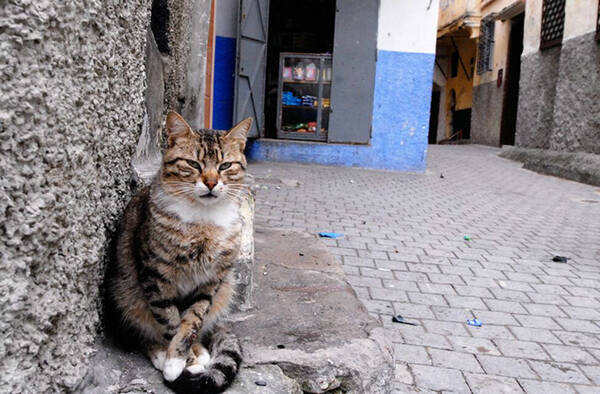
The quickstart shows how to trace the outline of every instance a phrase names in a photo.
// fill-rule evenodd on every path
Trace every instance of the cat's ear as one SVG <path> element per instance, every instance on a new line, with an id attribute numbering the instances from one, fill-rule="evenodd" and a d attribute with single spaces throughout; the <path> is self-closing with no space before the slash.
<path id="1" fill-rule="evenodd" d="M 224 134 L 223 138 L 228 142 L 238 144 L 242 152 L 245 147 L 247 136 L 252 124 L 252 118 L 249 117 L 242 121 L 236 125 L 234 127 Z"/>
<path id="2" fill-rule="evenodd" d="M 173 146 L 176 140 L 176 139 L 187 136 L 192 133 L 190 126 L 186 122 L 181 115 L 171 110 L 167 115 L 166 124 L 166 134 L 169 147 Z"/>

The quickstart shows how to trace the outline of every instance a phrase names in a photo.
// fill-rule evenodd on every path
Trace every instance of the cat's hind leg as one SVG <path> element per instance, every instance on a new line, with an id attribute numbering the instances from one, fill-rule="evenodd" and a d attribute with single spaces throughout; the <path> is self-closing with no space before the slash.
<path id="1" fill-rule="evenodd" d="M 197 374 L 205 370 L 207 365 L 210 363 L 210 355 L 207 349 L 201 344 L 197 342 L 192 347 L 188 361 L 186 369 L 189 372 L 193 374 Z"/>

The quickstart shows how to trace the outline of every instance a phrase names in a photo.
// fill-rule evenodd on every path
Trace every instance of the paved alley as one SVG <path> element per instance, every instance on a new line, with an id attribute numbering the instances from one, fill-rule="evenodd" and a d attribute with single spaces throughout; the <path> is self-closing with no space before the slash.
<path id="1" fill-rule="evenodd" d="M 396 360 L 396 392 L 457 392 L 600 393 L 600 188 L 537 174 L 520 168 L 521 164 L 496 157 L 498 148 L 466 146 L 429 146 L 427 173 L 415 174 L 271 162 L 250 164 L 250 170 L 259 185 L 257 192 L 256 224 L 305 230 L 310 232 L 329 231 L 344 233 L 343 239 L 325 240 L 333 253 L 339 256 L 348 279 L 370 312 L 381 320 L 394 344 Z M 416 326 L 392 323 L 394 314 L 401 315 Z M 468 326 L 465 320 L 479 318 L 484 325 L 480 328 Z M 568 263 L 552 262 L 554 255 L 569 256 Z"/>

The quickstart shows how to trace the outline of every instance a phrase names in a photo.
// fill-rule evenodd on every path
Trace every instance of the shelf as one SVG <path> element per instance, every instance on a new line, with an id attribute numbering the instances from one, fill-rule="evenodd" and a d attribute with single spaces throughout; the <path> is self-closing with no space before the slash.
<path id="1" fill-rule="evenodd" d="M 318 110 L 318 107 L 302 106 L 284 105 L 282 105 L 282 108 L 285 109 L 297 109 L 314 110 Z M 323 112 L 324 111 L 326 112 L 330 111 L 330 108 L 321 108 Z"/>
<path id="2" fill-rule="evenodd" d="M 319 83 L 319 81 L 314 81 L 296 80 L 283 80 L 283 83 L 286 84 L 299 84 L 318 85 Z M 322 84 L 331 84 L 331 81 L 323 81 Z"/>

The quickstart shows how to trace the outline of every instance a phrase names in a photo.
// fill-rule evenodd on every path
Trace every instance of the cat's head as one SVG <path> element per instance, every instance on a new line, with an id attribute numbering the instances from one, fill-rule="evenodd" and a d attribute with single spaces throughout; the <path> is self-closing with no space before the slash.
<path id="1" fill-rule="evenodd" d="M 247 164 L 244 152 L 248 132 L 252 123 L 252 118 L 245 119 L 230 130 L 225 132 L 210 130 L 194 131 L 179 114 L 170 111 L 167 116 L 166 125 L 167 148 L 163 156 L 163 160 L 159 179 L 163 190 L 172 196 L 187 200 L 192 203 L 209 204 L 227 199 L 236 200 L 245 190 L 242 184 Z"/>

